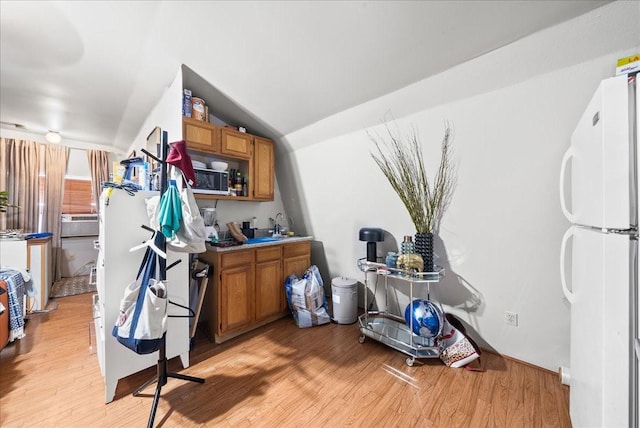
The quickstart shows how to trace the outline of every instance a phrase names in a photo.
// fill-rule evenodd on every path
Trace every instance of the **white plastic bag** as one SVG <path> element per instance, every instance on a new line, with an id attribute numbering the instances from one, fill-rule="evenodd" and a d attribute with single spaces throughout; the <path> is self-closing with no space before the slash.
<path id="1" fill-rule="evenodd" d="M 180 195 L 182 202 L 182 219 L 180 222 L 180 226 L 173 239 L 167 242 L 167 246 L 174 251 L 178 252 L 197 253 L 201 253 L 206 251 L 206 244 L 205 246 L 206 237 L 204 221 L 199 211 L 194 195 L 190 186 L 185 185 L 180 191 Z"/>
<path id="2" fill-rule="evenodd" d="M 302 328 L 325 324 L 330 322 L 326 299 L 324 293 L 323 282 L 317 266 L 312 265 L 305 273 L 301 279 L 294 275 L 289 276 L 285 283 L 285 289 L 289 305 L 298 327 Z"/>

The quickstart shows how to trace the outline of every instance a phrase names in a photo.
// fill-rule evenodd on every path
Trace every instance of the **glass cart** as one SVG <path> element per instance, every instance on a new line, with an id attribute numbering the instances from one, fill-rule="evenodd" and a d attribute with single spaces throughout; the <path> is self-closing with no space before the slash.
<path id="1" fill-rule="evenodd" d="M 388 267 L 385 264 L 359 259 L 358 266 L 365 276 L 364 313 L 358 317 L 361 334 L 359 338 L 359 343 L 364 343 L 367 336 L 407 355 L 406 364 L 413 367 L 416 358 L 436 358 L 440 356 L 440 351 L 435 342 L 435 338 L 418 336 L 413 333 L 413 318 L 410 319 L 410 326 L 406 323 L 404 317 L 385 311 L 368 311 L 368 273 L 373 272 L 379 277 L 384 277 L 384 290 L 385 298 L 388 303 L 389 278 L 409 283 L 409 302 L 413 302 L 414 286 L 427 288 L 427 298 L 429 298 L 431 284 L 439 282 L 444 275 L 444 268 L 436 267 L 436 272 L 422 272 L 409 275 L 402 270 Z"/>

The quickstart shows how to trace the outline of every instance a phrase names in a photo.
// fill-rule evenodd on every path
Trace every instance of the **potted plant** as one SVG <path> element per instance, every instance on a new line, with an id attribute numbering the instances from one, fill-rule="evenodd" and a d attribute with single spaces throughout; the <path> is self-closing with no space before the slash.
<path id="1" fill-rule="evenodd" d="M 422 255 L 425 273 L 434 271 L 433 256 L 433 235 L 438 229 L 441 218 L 451 199 L 456 182 L 455 169 L 452 163 L 451 155 L 453 138 L 450 126 L 446 124 L 440 152 L 441 156 L 440 163 L 433 180 L 429 179 L 423 158 L 421 142 L 415 129 L 411 129 L 406 137 L 392 131 L 387 122 L 386 127 L 388 142 L 376 135 L 368 135 L 376 145 L 377 153 L 372 153 L 372 157 L 406 208 L 416 229 L 415 240 L 415 252 Z"/>
<path id="2" fill-rule="evenodd" d="M 17 207 L 16 205 L 9 203 L 9 191 L 0 191 L 0 231 L 6 230 L 6 214 L 7 208 L 13 207 L 13 208 Z"/>

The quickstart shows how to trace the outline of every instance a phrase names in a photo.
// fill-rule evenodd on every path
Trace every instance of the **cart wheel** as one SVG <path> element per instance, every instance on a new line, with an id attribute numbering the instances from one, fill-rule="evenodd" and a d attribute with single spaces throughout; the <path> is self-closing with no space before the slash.
<path id="1" fill-rule="evenodd" d="M 365 335 L 361 335 L 358 340 L 359 340 L 359 343 L 364 343 L 365 341 Z"/>
<path id="2" fill-rule="evenodd" d="M 412 367 L 414 364 L 414 360 L 413 358 L 407 357 L 406 362 L 406 364 L 410 367 Z"/>

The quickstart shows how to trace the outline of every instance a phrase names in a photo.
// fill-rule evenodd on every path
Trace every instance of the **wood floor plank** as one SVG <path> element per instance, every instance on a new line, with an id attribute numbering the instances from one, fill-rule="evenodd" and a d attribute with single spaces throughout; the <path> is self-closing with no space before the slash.
<path id="1" fill-rule="evenodd" d="M 489 423 L 493 426 L 499 426 L 501 427 L 508 426 L 506 422 L 507 406 L 509 395 L 509 371 L 510 367 L 514 362 L 507 360 L 505 362 L 506 370 L 496 372 L 492 392 L 490 399 L 491 407 L 491 411 L 489 415 Z"/>
<path id="2" fill-rule="evenodd" d="M 561 419 L 559 412 L 562 407 L 559 408 L 556 399 L 555 389 L 559 387 L 556 385 L 560 382 L 556 379 L 554 382 L 550 376 L 545 376 L 541 373 L 539 373 L 542 420 L 542 427 L 552 427 L 559 426 Z"/>
<path id="3" fill-rule="evenodd" d="M 519 427 L 524 426 L 524 369 L 524 365 L 511 362 L 509 365 L 509 374 L 508 397 L 506 409 L 506 425 L 512 427 Z"/>
<path id="4" fill-rule="evenodd" d="M 523 375 L 524 403 L 523 416 L 524 420 L 530 423 L 534 426 L 541 426 L 542 422 L 540 408 L 541 410 L 541 398 L 539 392 L 539 387 L 538 370 L 531 367 L 525 367 Z M 566 412 L 568 415 L 568 407 Z M 566 398 L 568 402 L 568 396 Z"/>
<path id="5" fill-rule="evenodd" d="M 190 368 L 183 369 L 178 358 L 169 361 L 169 370 L 204 378 L 204 385 L 170 378 L 163 388 L 156 415 L 156 426 L 167 427 L 365 427 L 544 427 L 571 427 L 568 412 L 568 388 L 560 384 L 555 374 L 491 353 L 482 353 L 485 372 L 473 372 L 445 367 L 439 360 L 421 360 L 412 367 L 406 366 L 405 355 L 369 338 L 360 344 L 358 325 L 328 325 L 304 329 L 298 328 L 291 318 L 286 318 L 216 346 L 199 330 L 190 357 Z M 49 313 L 31 315 L 26 327 L 26 337 L 7 346 L 0 353 L 0 427 L 119 427 L 144 426 L 148 419 L 155 385 L 151 385 L 138 398 L 130 394 L 155 374 L 155 368 L 147 369 L 118 381 L 115 401 L 104 404 L 104 383 L 95 353 L 89 349 L 92 318 L 90 294 L 57 299 L 58 309 Z"/>

